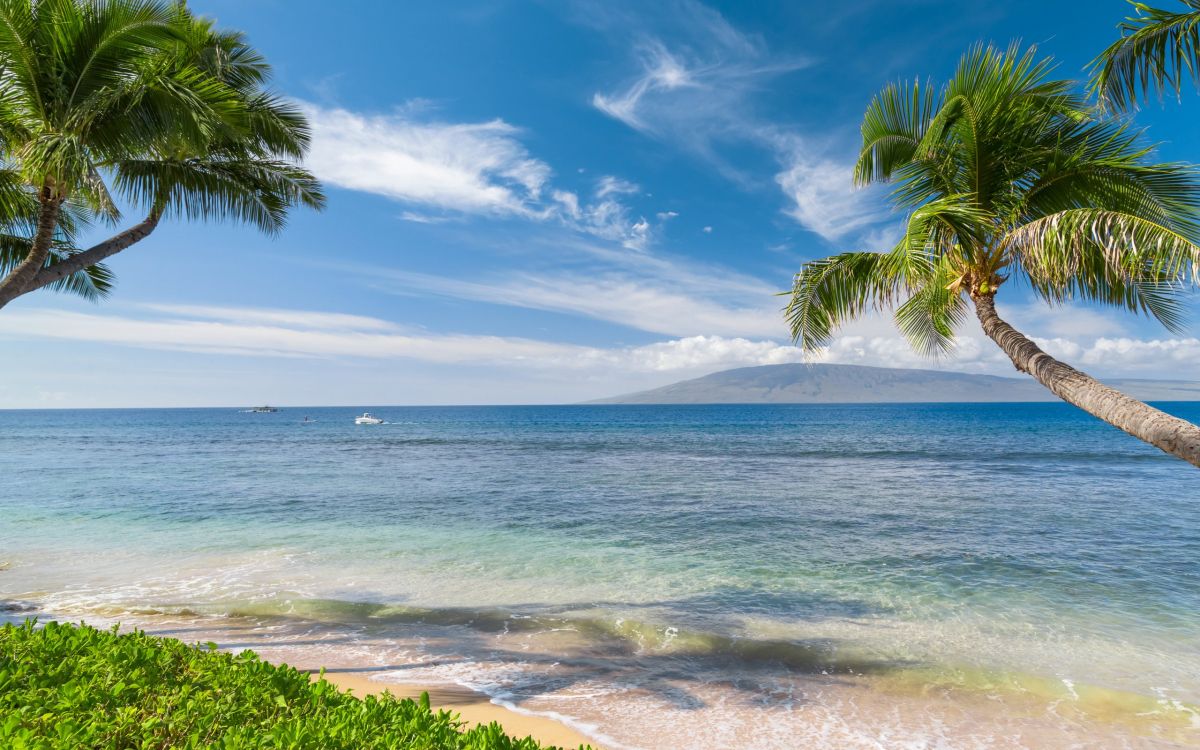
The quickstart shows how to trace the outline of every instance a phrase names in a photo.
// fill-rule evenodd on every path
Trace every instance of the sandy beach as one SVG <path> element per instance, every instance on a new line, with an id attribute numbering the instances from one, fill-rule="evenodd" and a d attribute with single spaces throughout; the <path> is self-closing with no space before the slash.
<path id="1" fill-rule="evenodd" d="M 571 749 L 586 745 L 598 750 L 606 749 L 568 726 L 550 718 L 525 714 L 491 702 L 488 695 L 457 686 L 427 686 L 381 682 L 353 673 L 326 669 L 324 679 L 356 697 L 386 693 L 398 698 L 418 699 L 425 691 L 429 694 L 431 706 L 434 710 L 446 710 L 459 714 L 468 725 L 500 723 L 508 735 L 520 738 L 530 736 L 542 743 Z M 317 669 L 311 673 L 314 681 L 323 678 Z"/>

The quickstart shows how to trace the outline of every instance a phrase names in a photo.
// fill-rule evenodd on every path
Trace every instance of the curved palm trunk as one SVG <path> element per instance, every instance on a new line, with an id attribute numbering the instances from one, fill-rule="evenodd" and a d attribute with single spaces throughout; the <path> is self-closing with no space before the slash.
<path id="1" fill-rule="evenodd" d="M 151 234 L 157 226 L 161 217 L 161 209 L 154 209 L 143 221 L 96 245 L 85 251 L 74 254 L 57 263 L 42 269 L 24 288 L 23 293 L 27 293 L 55 282 L 95 265 L 141 241 Z"/>
<path id="2" fill-rule="evenodd" d="M 0 308 L 24 293 L 29 283 L 45 265 L 53 242 L 53 236 L 58 222 L 61 200 L 50 195 L 45 189 L 41 196 L 37 227 L 30 248 L 28 256 L 9 273 L 0 283 Z"/>
<path id="3" fill-rule="evenodd" d="M 977 315 L 985 332 L 1010 358 L 1018 370 L 1029 374 L 1057 396 L 1108 423 L 1168 453 L 1200 467 L 1200 426 L 1167 414 L 1101 383 L 1082 372 L 1049 356 L 1034 343 L 997 315 L 992 294 L 973 296 Z"/>
<path id="4" fill-rule="evenodd" d="M 57 263 L 48 266 L 44 264 L 49 251 L 42 253 L 41 259 L 32 272 L 25 275 L 26 281 L 10 294 L 6 294 L 0 285 L 0 309 L 17 297 L 39 289 L 95 265 L 143 240 L 154 231 L 161 219 L 163 208 L 155 207 L 143 221 L 96 245 L 85 251 L 74 254 Z M 4 281 L 6 285 L 16 272 L 16 270 Z M 21 264 L 31 263 L 32 256 Z"/>

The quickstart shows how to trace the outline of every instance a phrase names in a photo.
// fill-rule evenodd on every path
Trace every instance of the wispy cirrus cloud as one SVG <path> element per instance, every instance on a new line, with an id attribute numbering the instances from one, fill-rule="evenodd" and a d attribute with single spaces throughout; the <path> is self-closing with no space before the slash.
<path id="1" fill-rule="evenodd" d="M 384 330 L 395 329 L 395 325 L 373 317 L 341 313 L 301 311 L 287 309 L 145 303 L 138 308 L 180 318 L 191 318 L 251 324 L 276 325 L 295 328 L 330 331 L 357 330 Z"/>
<path id="2" fill-rule="evenodd" d="M 623 89 L 609 94 L 598 92 L 593 95 L 592 102 L 597 109 L 633 128 L 645 132 L 660 132 L 661 123 L 681 110 L 671 105 L 684 103 L 663 100 L 691 98 L 683 95 L 688 89 L 693 95 L 709 88 L 709 82 L 704 80 L 704 71 L 692 70 L 657 39 L 643 40 L 637 51 L 642 65 L 642 72 Z M 676 91 L 678 96 L 669 96 Z"/>
<path id="3" fill-rule="evenodd" d="M 85 313 L 46 309 L 15 310 L 0 318 L 0 339 L 33 338 L 105 343 L 144 349 L 273 358 L 354 358 L 376 360 L 407 359 L 436 364 L 458 364 L 543 370 L 584 371 L 591 376 L 603 371 L 686 372 L 730 366 L 800 361 L 800 352 L 771 341 L 754 341 L 738 337 L 692 336 L 638 346 L 602 348 L 516 337 L 429 333 L 409 330 L 381 319 L 298 310 L 158 305 L 147 305 L 132 313 Z"/>
<path id="4" fill-rule="evenodd" d="M 509 273 L 469 280 L 399 271 L 376 271 L 375 277 L 386 279 L 386 288 L 583 316 L 653 333 L 681 336 L 712 335 L 742 337 L 778 337 L 784 335 L 785 329 L 778 302 L 767 285 L 746 278 L 741 286 L 733 282 L 728 288 L 699 287 L 691 276 L 670 280 L 610 270 L 602 273 L 569 271 Z"/>
<path id="5" fill-rule="evenodd" d="M 657 31 L 642 18 L 593 8 L 588 18 L 604 30 L 632 33 L 635 40 L 631 52 L 636 72 L 626 81 L 592 95 L 592 104 L 601 112 L 646 135 L 676 144 L 711 162 L 721 173 L 747 186 L 755 181 L 724 154 L 727 147 L 751 145 L 772 157 L 777 166 L 775 180 L 788 202 L 783 212 L 826 240 L 836 240 L 882 220 L 888 216 L 874 196 L 853 189 L 850 162 L 789 126 L 770 121 L 757 114 L 756 101 L 773 79 L 813 65 L 811 58 L 774 56 L 760 37 L 739 31 L 716 11 L 693 0 L 680 0 L 669 5 L 675 10 L 662 13 Z M 669 45 L 663 38 L 668 31 L 674 40 Z"/>
<path id="6" fill-rule="evenodd" d="M 714 13 L 709 24 L 693 25 L 693 43 L 685 41 L 673 46 L 644 30 L 637 30 L 631 51 L 634 73 L 624 81 L 592 95 L 592 103 L 599 111 L 649 136 L 666 140 L 712 161 L 722 172 L 742 182 L 750 179 L 722 155 L 722 146 L 749 140 L 760 142 L 773 138 L 772 127 L 754 116 L 754 98 L 773 78 L 809 66 L 808 59 L 771 60 L 762 42 L 742 35 Z"/>
<path id="7" fill-rule="evenodd" d="M 264 358 L 306 358 L 332 360 L 409 360 L 437 365 L 477 366 L 535 373 L 541 378 L 597 378 L 660 374 L 658 384 L 732 367 L 810 361 L 943 369 L 1016 375 L 1006 357 L 976 330 L 963 332 L 955 357 L 934 361 L 917 356 L 889 330 L 890 322 L 876 315 L 851 326 L 828 348 L 812 355 L 776 340 L 742 336 L 688 335 L 636 346 L 596 347 L 518 337 L 431 333 L 409 329 L 379 318 L 303 310 L 163 305 L 145 305 L 120 312 L 87 313 L 39 308 L 13 310 L 0 317 L 0 340 L 54 340 L 101 343 L 148 350 Z M 1105 377 L 1130 376 L 1200 379 L 1200 340 L 1193 337 L 1142 339 L 1130 337 L 1059 336 L 1035 339 L 1046 349 Z M 1016 320 L 1024 314 L 1019 307 L 1002 311 Z"/>
<path id="8" fill-rule="evenodd" d="M 657 250 L 631 253 L 585 237 L 564 241 L 559 232 L 525 233 L 519 248 L 523 255 L 515 262 L 508 244 L 509 267 L 476 269 L 470 276 L 411 271 L 404 268 L 357 264 L 345 261 L 320 261 L 319 266 L 355 277 L 362 284 L 376 290 L 404 296 L 433 296 L 575 315 L 650 333 L 678 336 L 707 335 L 778 338 L 787 336 L 779 293 L 781 285 L 721 264 Z M 676 214 L 668 210 L 655 217 L 660 224 L 675 220 Z"/>
<path id="9" fill-rule="evenodd" d="M 852 189 L 852 172 L 849 165 L 809 154 L 803 146 L 798 144 L 790 153 L 787 167 L 776 175 L 776 181 L 791 203 L 784 212 L 810 230 L 828 240 L 838 240 L 855 231 L 878 224 L 889 217 L 888 210 L 862 192 Z"/>
<path id="10" fill-rule="evenodd" d="M 607 174 L 598 179 L 591 196 L 583 199 L 576 192 L 557 190 L 551 193 L 559 220 L 568 228 L 603 239 L 615 242 L 627 248 L 642 251 L 648 249 L 654 225 L 642 215 L 635 218 L 630 208 L 621 200 L 626 196 L 637 195 L 641 189 L 637 184 Z M 657 223 L 661 224 L 667 218 L 660 213 L 657 217 Z"/>

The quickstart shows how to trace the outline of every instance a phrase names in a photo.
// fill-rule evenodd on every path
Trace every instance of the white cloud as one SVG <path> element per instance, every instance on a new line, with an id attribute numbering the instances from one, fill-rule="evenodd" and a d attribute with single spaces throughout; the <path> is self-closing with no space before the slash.
<path id="1" fill-rule="evenodd" d="M 561 403 L 635 391 L 734 367 L 809 361 L 821 361 L 1018 375 L 1002 353 L 973 326 L 965 327 L 956 356 L 935 362 L 915 355 L 895 332 L 887 316 L 873 315 L 848 327 L 829 349 L 812 358 L 772 335 L 672 335 L 641 345 L 588 346 L 518 337 L 436 333 L 406 328 L 379 318 L 317 311 L 205 306 L 147 305 L 92 312 L 73 312 L 17 307 L 0 317 L 0 351 L 34 349 L 36 358 L 18 358 L 4 372 L 3 406 L 22 408 L 37 398 L 62 406 L 212 405 L 266 400 L 287 404 L 342 403 Z M 1126 336 L 1079 337 L 1035 336 L 1041 346 L 1099 377 L 1137 377 L 1200 380 L 1200 341 L 1194 338 L 1142 339 Z M 24 359 L 51 364 L 50 369 L 25 367 Z M 1002 314 L 1015 318 L 1019 309 L 1002 308 Z M 589 305 L 611 290 L 603 286 Z M 173 352 L 197 353 L 194 359 Z"/>
<path id="2" fill-rule="evenodd" d="M 643 70 L 642 74 L 633 81 L 622 91 L 610 95 L 595 93 L 591 102 L 597 109 L 637 130 L 653 132 L 655 127 L 638 114 L 638 109 L 649 105 L 644 100 L 650 95 L 660 92 L 671 92 L 683 88 L 702 89 L 707 87 L 698 80 L 682 61 L 668 50 L 663 43 L 655 39 L 647 39 L 637 49 Z"/>
<path id="3" fill-rule="evenodd" d="M 556 272 L 511 274 L 480 280 L 471 280 L 394 271 L 383 273 L 386 278 L 412 290 L 498 304 L 574 314 L 615 323 L 649 332 L 680 336 L 706 335 L 778 337 L 786 333 L 778 302 L 767 285 L 748 279 L 739 280 L 732 274 L 712 278 L 729 278 L 729 287 L 724 289 L 681 268 L 677 279 L 612 271 L 583 273 L 560 271 Z"/>
<path id="4" fill-rule="evenodd" d="M 596 198 L 601 199 L 616 195 L 626 195 L 635 194 L 640 191 L 640 187 L 636 184 L 618 177 L 607 175 L 602 177 L 597 181 L 596 192 Z"/>
<path id="5" fill-rule="evenodd" d="M 1041 335 L 1049 337 L 1084 338 L 1095 338 L 1119 336 L 1127 332 L 1126 323 L 1115 314 L 1071 305 L 1058 305 L 1053 307 L 1037 302 L 1022 306 L 1007 306 L 1004 311 L 1006 318 L 1015 326 L 1022 330 L 1036 331 Z"/>
<path id="6" fill-rule="evenodd" d="M 771 341 L 757 341 L 740 338 L 725 338 L 718 336 L 692 336 L 684 338 L 623 350 L 618 359 L 621 365 L 644 371 L 658 371 L 697 370 L 713 371 L 732 367 L 802 362 L 805 358 L 800 350 Z"/>
<path id="7" fill-rule="evenodd" d="M 739 170 L 719 157 L 717 143 L 762 140 L 764 126 L 753 118 L 751 100 L 765 79 L 804 67 L 809 63 L 801 59 L 767 61 L 762 43 L 740 35 L 714 12 L 712 16 L 723 24 L 721 33 L 708 33 L 717 26 L 711 23 L 696 34 L 695 46 L 672 50 L 658 38 L 638 29 L 633 50 L 637 70 L 630 80 L 610 93 L 593 93 L 592 103 L 598 110 L 636 130 L 685 148 L 713 161 L 730 176 L 740 176 Z"/>
<path id="8" fill-rule="evenodd" d="M 620 201 L 621 196 L 637 194 L 641 189 L 637 184 L 612 176 L 603 176 L 597 181 L 592 201 L 581 205 L 576 198 L 566 223 L 569 227 L 600 238 L 616 242 L 627 248 L 642 251 L 648 247 L 653 229 L 645 218 L 632 219 L 630 208 Z M 664 220 L 660 215 L 660 223 Z"/>
<path id="9" fill-rule="evenodd" d="M 146 303 L 138 306 L 143 309 L 179 317 L 196 318 L 244 323 L 277 325 L 330 331 L 395 330 L 394 325 L 373 317 L 339 313 L 317 312 L 280 309 Z"/>
<path id="10" fill-rule="evenodd" d="M 421 211 L 405 210 L 400 219 L 427 224 L 445 222 L 456 215 L 518 216 L 536 222 L 557 222 L 565 227 L 642 251 L 652 239 L 652 227 L 642 218 L 635 219 L 622 199 L 640 192 L 638 185 L 612 175 L 598 179 L 591 201 L 581 201 L 578 194 L 551 186 L 552 168 L 530 155 L 518 138 L 522 131 L 498 119 L 481 123 L 449 123 L 414 119 L 424 108 L 406 107 L 391 115 L 368 115 L 302 103 L 313 127 L 313 145 L 306 163 L 323 180 L 339 187 L 376 194 L 426 209 Z"/>
<path id="11" fill-rule="evenodd" d="M 326 313 L 266 311 L 252 308 L 161 308 L 165 315 L 150 318 L 82 313 L 41 309 L 14 311 L 0 319 L 0 334 L 108 343 L 143 348 L 253 356 L 326 357 L 350 356 L 377 359 L 408 358 L 444 363 L 538 360 L 561 356 L 577 347 L 517 338 L 482 336 L 413 334 L 381 319 L 361 318 L 356 325 L 329 327 Z"/>
<path id="12" fill-rule="evenodd" d="M 790 157 L 790 166 L 776 176 L 776 180 L 793 205 L 785 212 L 810 230 L 829 240 L 836 240 L 851 232 L 879 222 L 887 218 L 888 214 L 869 193 L 854 189 L 852 182 L 852 170 L 848 165 L 826 160 L 814 160 L 802 149 L 796 149 Z"/>
<path id="13" fill-rule="evenodd" d="M 410 211 L 405 211 L 400 214 L 400 218 L 405 221 L 423 224 L 438 224 L 445 223 L 451 220 L 449 216 L 440 216 Z"/>
<path id="14" fill-rule="evenodd" d="M 434 364 L 537 371 L 544 378 L 556 373 L 567 378 L 666 373 L 676 379 L 732 367 L 807 361 L 944 369 L 1014 375 L 1014 370 L 1001 351 L 975 330 L 964 331 L 954 357 L 935 362 L 917 355 L 890 328 L 890 320 L 876 314 L 850 326 L 829 348 L 811 356 L 777 339 L 730 335 L 683 335 L 645 345 L 598 347 L 514 337 L 431 333 L 408 330 L 379 318 L 299 310 L 163 305 L 143 305 L 134 313 L 82 313 L 38 308 L 14 310 L 0 317 L 0 338 L 12 340 L 52 340 L 101 343 L 144 349 L 232 355 L 241 357 L 351 359 L 371 361 L 410 360 Z M 1131 376 L 1200 380 L 1200 338 L 1136 339 L 1122 336 L 1090 339 L 1037 338 L 1044 348 L 1102 377 Z"/>
<path id="15" fill-rule="evenodd" d="M 777 284 L 733 270 L 727 266 L 654 252 L 626 252 L 604 243 L 576 240 L 564 243 L 559 236 L 533 237 L 522 244 L 535 265 L 523 271 L 500 269 L 479 272 L 467 277 L 460 275 L 439 275 L 344 263 L 326 263 L 322 266 L 353 274 L 376 290 L 403 295 L 433 295 L 583 316 L 648 332 L 678 336 L 706 335 L 777 338 L 787 335 L 781 309 L 785 303 L 777 296 L 786 279 Z M 643 219 L 633 226 L 651 231 L 650 222 Z"/>
<path id="16" fill-rule="evenodd" d="M 1140 340 L 1127 338 L 1102 338 L 1097 340 L 1080 355 L 1079 360 L 1083 365 L 1108 369 L 1121 368 L 1124 372 L 1162 378 L 1193 379 L 1200 373 L 1200 338 Z"/>
<path id="17" fill-rule="evenodd" d="M 905 227 L 901 221 L 896 220 L 874 228 L 864 233 L 858 241 L 858 249 L 876 252 L 887 252 L 894 248 L 904 235 Z"/>
<path id="18" fill-rule="evenodd" d="M 143 307 L 159 315 L 151 317 L 82 313 L 43 309 L 11 311 L 0 319 L 0 337 L 21 339 L 32 338 L 106 343 L 137 348 L 260 357 L 365 358 L 375 360 L 409 359 L 438 364 L 461 364 L 559 370 L 632 370 L 638 372 L 662 372 L 800 360 L 799 351 L 773 342 L 711 336 L 693 336 L 641 346 L 601 348 L 501 336 L 416 334 L 380 319 L 315 312 L 160 305 Z"/>
<path id="19" fill-rule="evenodd" d="M 367 115 L 304 103 L 303 107 L 313 129 L 313 145 L 305 163 L 319 177 L 332 185 L 376 194 L 429 207 L 470 213 L 532 215 L 551 172 L 547 164 L 531 157 L 517 138 L 520 130 L 499 119 L 478 123 L 421 122 L 404 111 L 391 115 Z"/>
<path id="20" fill-rule="evenodd" d="M 781 167 L 774 179 L 789 201 L 786 213 L 808 229 L 831 241 L 887 218 L 875 195 L 853 190 L 850 164 L 826 155 L 826 150 L 792 130 L 756 117 L 753 102 L 768 78 L 808 66 L 808 60 L 772 58 L 761 40 L 739 32 L 716 12 L 696 2 L 685 2 L 687 13 L 679 14 L 676 21 L 686 27 L 694 45 L 672 49 L 638 25 L 634 52 L 638 72 L 630 81 L 610 93 L 594 93 L 593 105 L 604 113 L 645 134 L 677 144 L 712 162 L 722 173 L 746 185 L 754 181 L 721 155 L 724 144 L 749 143 L 772 155 Z"/>
<path id="21" fill-rule="evenodd" d="M 581 216 L 581 211 L 578 196 L 574 192 L 559 190 L 555 190 L 552 194 L 553 200 L 560 204 L 562 210 L 565 216 L 573 220 L 578 220 Z"/>

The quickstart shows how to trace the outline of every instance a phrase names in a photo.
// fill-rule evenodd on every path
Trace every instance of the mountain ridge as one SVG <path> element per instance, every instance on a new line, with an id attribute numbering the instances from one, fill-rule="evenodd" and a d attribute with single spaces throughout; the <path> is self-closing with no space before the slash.
<path id="1" fill-rule="evenodd" d="M 943 403 L 1055 401 L 1059 399 L 1031 378 L 988 375 L 937 370 L 873 367 L 862 365 L 819 364 L 781 364 L 734 368 L 652 389 L 589 401 L 588 404 L 851 403 Z M 1200 401 L 1200 381 L 1123 378 L 1104 380 L 1107 384 L 1143 401 Z"/>

